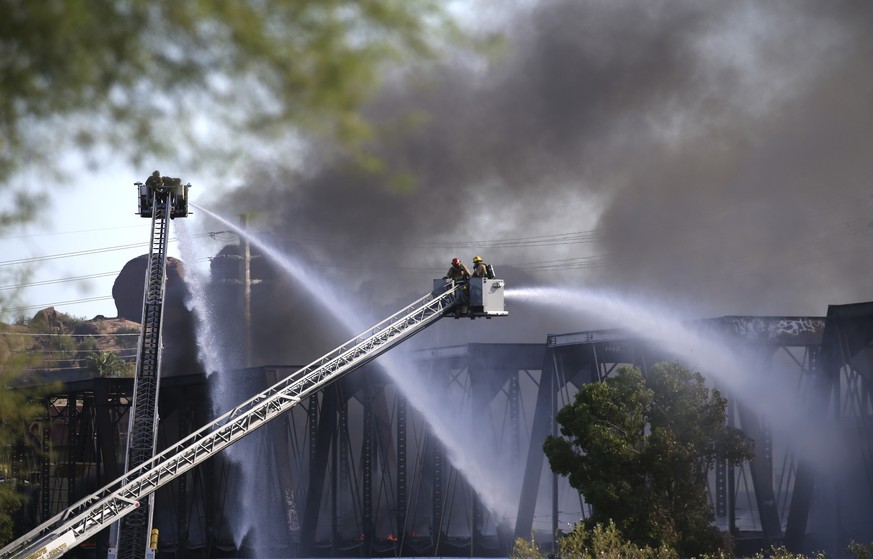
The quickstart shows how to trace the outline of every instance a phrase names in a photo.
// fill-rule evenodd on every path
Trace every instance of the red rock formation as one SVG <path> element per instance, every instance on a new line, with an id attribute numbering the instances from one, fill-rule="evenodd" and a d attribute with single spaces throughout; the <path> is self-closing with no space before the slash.
<path id="1" fill-rule="evenodd" d="M 190 292 L 184 282 L 184 264 L 179 260 L 168 256 L 163 312 L 162 335 L 164 350 L 162 357 L 162 376 L 193 373 L 202 371 L 197 358 L 197 348 L 194 317 L 186 307 L 186 300 Z M 141 323 L 148 255 L 142 255 L 131 260 L 123 267 L 113 286 L 112 292 L 119 318 Z"/>

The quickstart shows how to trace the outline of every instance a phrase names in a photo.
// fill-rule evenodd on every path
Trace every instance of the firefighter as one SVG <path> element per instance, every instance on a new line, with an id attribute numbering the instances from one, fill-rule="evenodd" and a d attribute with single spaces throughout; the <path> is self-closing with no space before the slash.
<path id="1" fill-rule="evenodd" d="M 162 178 L 159 171 L 155 170 L 152 174 L 146 181 L 146 185 L 152 187 L 158 186 L 162 186 L 163 184 Z"/>
<path id="2" fill-rule="evenodd" d="M 454 281 L 463 281 L 469 279 L 471 276 L 469 269 L 461 262 L 459 258 L 455 257 L 451 262 L 451 267 L 443 279 L 450 279 Z"/>
<path id="3" fill-rule="evenodd" d="M 472 277 L 477 278 L 488 278 L 488 273 L 487 266 L 479 255 L 473 258 L 473 268 Z"/>

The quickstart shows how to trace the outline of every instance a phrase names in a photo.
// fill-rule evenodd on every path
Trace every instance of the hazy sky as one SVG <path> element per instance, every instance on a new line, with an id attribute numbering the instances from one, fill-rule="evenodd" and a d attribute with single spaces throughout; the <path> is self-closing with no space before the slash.
<path id="1" fill-rule="evenodd" d="M 727 314 L 824 315 L 828 305 L 871 300 L 872 247 L 870 178 L 873 170 L 873 5 L 857 2 L 542 1 L 514 3 L 517 15 L 482 10 L 482 21 L 506 23 L 506 45 L 488 60 L 466 58 L 417 70 L 406 83 L 396 78 L 367 110 L 379 132 L 367 148 L 385 164 L 385 174 L 366 174 L 320 142 L 293 151 L 259 147 L 248 173 L 211 186 L 212 178 L 180 175 L 194 184 L 191 198 L 230 217 L 251 211 L 253 227 L 307 258 L 315 270 L 347 283 L 349 290 L 373 298 L 373 306 L 429 290 L 430 278 L 442 275 L 454 255 L 468 262 L 478 253 L 519 285 L 553 284 L 605 288 L 670 305 L 687 315 L 701 317 Z M 23 306 L 109 295 L 114 275 L 127 260 L 146 251 L 149 221 L 138 218 L 133 183 L 152 170 L 105 166 L 65 192 L 59 192 L 30 237 L 4 240 L 9 260 L 143 243 L 141 247 L 48 260 L 40 264 L 41 280 L 101 273 L 89 291 L 79 291 L 80 281 L 29 288 Z M 57 307 L 76 315 L 116 314 L 110 299 Z M 188 223 L 200 231 L 215 230 L 216 224 L 195 214 Z M 536 331 L 575 328 L 572 324 L 540 324 Z"/>

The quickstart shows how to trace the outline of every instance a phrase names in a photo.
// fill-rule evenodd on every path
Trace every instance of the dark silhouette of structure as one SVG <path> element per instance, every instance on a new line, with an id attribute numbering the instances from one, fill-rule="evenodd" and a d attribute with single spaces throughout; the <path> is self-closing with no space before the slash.
<path id="1" fill-rule="evenodd" d="M 645 368 L 657 361 L 676 357 L 621 329 L 552 335 L 544 344 L 476 344 L 403 352 L 402 364 L 420 386 L 410 392 L 386 375 L 377 361 L 333 384 L 242 443 L 257 460 L 259 474 L 244 496 L 238 493 L 239 466 L 220 455 L 156 492 L 155 526 L 160 529 L 159 557 L 228 557 L 248 554 L 255 546 L 271 556 L 507 556 L 514 535 L 537 533 L 537 542 L 549 545 L 551 534 L 586 515 L 586 503 L 547 468 L 541 448 L 544 436 L 555 431 L 554 414 L 583 383 L 601 381 L 623 362 Z M 827 471 L 797 448 L 793 437 L 725 389 L 731 404 L 729 420 L 756 440 L 756 460 L 742 469 L 715 468 L 710 489 L 719 525 L 734 532 L 742 549 L 783 543 L 797 552 L 819 549 L 843 550 L 850 539 L 864 542 L 873 539 L 865 520 L 873 516 L 873 436 L 870 386 L 873 303 L 831 306 L 826 317 L 724 317 L 696 322 L 696 329 L 718 332 L 733 349 L 757 356 L 762 374 L 778 374 L 795 392 L 783 393 L 810 422 L 835 428 L 845 450 Z M 18 524 L 31 526 L 121 474 L 132 379 L 95 379 L 72 382 L 49 400 L 45 419 L 32 425 L 31 439 L 17 449 L 14 476 L 32 481 L 34 504 Z M 161 385 L 158 445 L 162 449 L 212 418 L 207 376 L 197 374 L 168 376 Z M 291 366 L 263 366 L 235 371 L 240 387 L 252 394 L 297 369 Z M 259 536 L 242 533 L 228 516 L 238 498 L 256 499 L 262 512 Z M 467 427 L 446 429 L 433 425 L 413 400 L 416 392 L 426 392 L 443 403 L 441 412 Z M 511 507 L 491 502 L 497 478 L 508 482 Z M 480 456 L 459 455 L 463 438 L 476 440 Z M 93 541 L 95 556 L 105 556 L 106 533 Z"/>

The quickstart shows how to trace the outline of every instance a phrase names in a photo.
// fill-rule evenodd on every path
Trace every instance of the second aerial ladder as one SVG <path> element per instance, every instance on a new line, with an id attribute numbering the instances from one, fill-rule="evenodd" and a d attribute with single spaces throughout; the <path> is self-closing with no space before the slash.
<path id="1" fill-rule="evenodd" d="M 163 309 L 169 224 L 171 219 L 188 216 L 188 184 L 183 185 L 179 178 L 163 177 L 156 171 L 143 183 L 137 183 L 140 217 L 152 219 L 151 238 L 146 271 L 142 318 L 133 395 L 130 414 L 125 467 L 126 472 L 134 470 L 152 459 L 155 453 L 158 418 L 158 398 L 160 381 Z M 146 552 L 152 520 L 153 503 L 149 500 L 125 518 L 112 538 L 113 553 L 124 559 L 142 559 Z"/>

